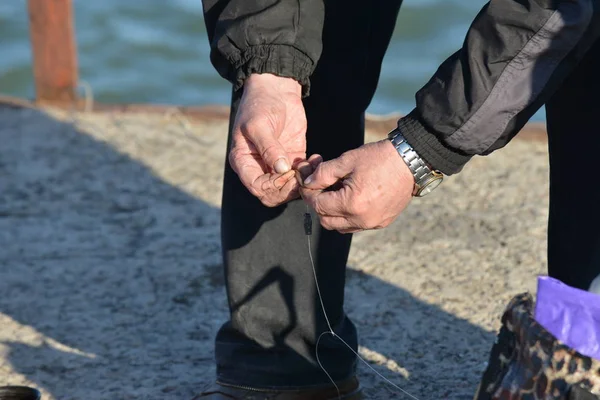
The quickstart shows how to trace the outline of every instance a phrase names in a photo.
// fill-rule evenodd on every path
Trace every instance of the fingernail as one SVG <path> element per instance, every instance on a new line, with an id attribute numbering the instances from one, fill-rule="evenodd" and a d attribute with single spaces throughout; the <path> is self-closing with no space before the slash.
<path id="1" fill-rule="evenodd" d="M 307 177 L 304 181 L 304 185 L 308 185 L 312 183 L 314 179 L 313 175 L 311 175 Z"/>
<path id="2" fill-rule="evenodd" d="M 284 173 L 290 170 L 290 167 L 288 161 L 284 158 L 280 158 L 275 162 L 274 167 L 275 171 L 278 173 Z"/>

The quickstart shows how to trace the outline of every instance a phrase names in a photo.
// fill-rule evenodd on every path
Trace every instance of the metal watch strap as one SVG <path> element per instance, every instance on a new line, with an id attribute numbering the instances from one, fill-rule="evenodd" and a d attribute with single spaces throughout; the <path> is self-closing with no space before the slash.
<path id="1" fill-rule="evenodd" d="M 423 179 L 432 173 L 432 171 L 426 163 L 408 143 L 399 130 L 395 130 L 390 133 L 388 137 L 400 155 L 408 166 L 415 179 L 415 183 L 420 186 Z"/>

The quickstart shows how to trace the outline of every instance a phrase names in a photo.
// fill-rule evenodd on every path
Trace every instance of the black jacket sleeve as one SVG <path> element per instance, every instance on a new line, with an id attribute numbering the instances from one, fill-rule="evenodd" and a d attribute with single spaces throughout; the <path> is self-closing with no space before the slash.
<path id="1" fill-rule="evenodd" d="M 232 82 L 236 90 L 242 86 L 245 79 L 252 73 L 270 73 L 280 76 L 296 78 L 302 85 L 304 96 L 309 92 L 309 78 L 313 71 L 320 56 L 322 48 L 321 36 L 323 27 L 324 9 L 323 0 L 203 0 L 204 16 L 211 48 L 211 62 L 222 77 Z"/>
<path id="2" fill-rule="evenodd" d="M 492 0 L 482 10 L 471 25 L 462 48 L 443 63 L 433 77 L 416 95 L 416 108 L 408 115 L 400 120 L 398 125 L 408 141 L 427 162 L 447 175 L 458 172 L 473 155 L 485 155 L 507 144 L 560 85 L 600 35 L 600 0 Z"/>

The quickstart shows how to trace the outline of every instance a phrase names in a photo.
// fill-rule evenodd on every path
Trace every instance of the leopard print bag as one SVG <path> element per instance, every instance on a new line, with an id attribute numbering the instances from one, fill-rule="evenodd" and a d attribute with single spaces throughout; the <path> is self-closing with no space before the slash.
<path id="1" fill-rule="evenodd" d="M 533 317 L 533 300 L 531 294 L 525 293 L 512 298 L 502 318 L 502 326 L 491 352 L 489 361 L 476 394 L 473 400 L 600 400 L 600 361 L 583 355 L 565 345 L 540 325 Z"/>

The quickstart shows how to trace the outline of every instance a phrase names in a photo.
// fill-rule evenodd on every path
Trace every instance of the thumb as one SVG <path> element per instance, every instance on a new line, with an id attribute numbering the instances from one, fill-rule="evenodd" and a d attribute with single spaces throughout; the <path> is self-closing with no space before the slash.
<path id="1" fill-rule="evenodd" d="M 322 190 L 332 186 L 340 180 L 347 176 L 352 171 L 352 165 L 344 156 L 336 159 L 319 164 L 314 173 L 304 180 L 304 187 L 308 189 L 317 190 Z"/>
<path id="2" fill-rule="evenodd" d="M 252 141 L 265 164 L 276 172 L 281 174 L 290 171 L 291 165 L 286 151 L 281 144 L 273 134 L 269 132 L 270 133 L 260 133 L 252 136 Z"/>

